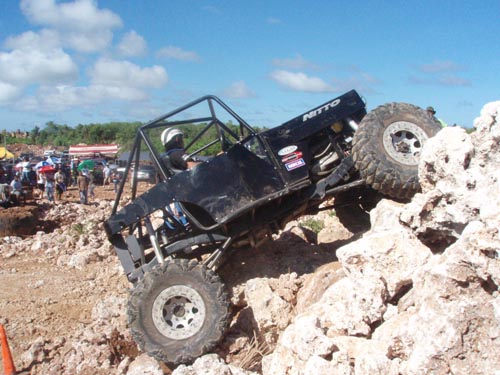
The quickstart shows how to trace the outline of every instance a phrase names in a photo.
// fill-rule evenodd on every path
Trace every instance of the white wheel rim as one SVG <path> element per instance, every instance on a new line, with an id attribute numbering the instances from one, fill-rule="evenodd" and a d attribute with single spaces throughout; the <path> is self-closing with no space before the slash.
<path id="1" fill-rule="evenodd" d="M 402 164 L 413 166 L 418 164 L 422 148 L 428 137 L 418 126 L 410 122 L 404 121 L 398 121 L 391 124 L 384 130 L 383 139 L 383 144 L 386 151 L 393 159 Z"/>
<path id="2" fill-rule="evenodd" d="M 201 296 L 195 289 L 182 285 L 177 285 L 165 289 L 157 296 L 154 302 L 152 312 L 152 316 L 155 327 L 159 330 L 162 335 L 174 340 L 182 340 L 194 336 L 201 328 L 205 320 L 206 314 L 205 304 Z"/>

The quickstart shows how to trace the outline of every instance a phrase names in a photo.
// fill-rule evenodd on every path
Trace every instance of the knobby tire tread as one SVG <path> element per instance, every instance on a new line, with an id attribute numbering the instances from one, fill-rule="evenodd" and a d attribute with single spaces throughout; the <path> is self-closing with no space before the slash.
<path id="1" fill-rule="evenodd" d="M 384 149 L 382 138 L 385 127 L 394 121 L 401 120 L 410 121 L 418 126 L 426 133 L 429 138 L 436 134 L 440 127 L 428 118 L 422 109 L 407 103 L 389 103 L 378 107 L 365 116 L 359 126 L 354 136 L 352 152 L 356 167 L 365 181 L 376 190 L 393 198 L 400 199 L 410 199 L 420 188 L 418 177 L 418 166 L 410 166 L 401 164 L 391 158 Z"/>
<path id="2" fill-rule="evenodd" d="M 130 295 L 128 310 L 128 323 L 135 341 L 142 350 L 159 360 L 171 364 L 189 363 L 214 348 L 223 336 L 229 323 L 229 302 L 227 293 L 219 276 L 194 260 L 176 259 L 157 266 L 151 271 L 145 274 L 144 278 L 135 286 Z M 166 278 L 173 273 L 180 275 L 185 274 L 206 286 L 210 295 L 205 298 L 206 303 L 217 304 L 214 308 L 220 316 L 207 316 L 206 319 L 216 318 L 216 321 L 208 321 L 208 333 L 209 337 L 198 337 L 199 333 L 185 340 L 180 340 L 177 348 L 175 340 L 171 340 L 174 350 L 170 350 L 157 343 L 153 338 L 149 337 L 141 318 L 141 305 L 147 303 L 148 293 L 160 279 Z"/>

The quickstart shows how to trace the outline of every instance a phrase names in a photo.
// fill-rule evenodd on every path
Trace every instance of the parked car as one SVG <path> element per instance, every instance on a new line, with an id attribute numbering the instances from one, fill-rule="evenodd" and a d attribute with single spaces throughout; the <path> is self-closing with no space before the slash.
<path id="1" fill-rule="evenodd" d="M 149 183 L 154 184 L 157 182 L 157 175 L 158 173 L 156 169 L 153 165 L 145 164 L 141 165 L 140 165 L 136 173 L 135 174 L 135 170 L 132 171 L 132 180 L 133 182 L 136 178 L 138 182 L 140 181 L 144 181 Z"/>

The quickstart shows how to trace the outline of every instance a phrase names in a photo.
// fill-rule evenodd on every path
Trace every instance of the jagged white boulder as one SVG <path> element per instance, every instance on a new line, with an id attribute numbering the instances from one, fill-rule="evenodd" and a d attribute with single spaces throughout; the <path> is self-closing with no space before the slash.
<path id="1" fill-rule="evenodd" d="M 320 300 L 302 312 L 281 336 L 274 352 L 263 359 L 263 375 L 316 373 L 369 374 L 426 374 L 430 373 L 487 374 L 500 367 L 500 315 L 499 289 L 500 207 L 499 186 L 500 152 L 498 146 L 500 135 L 497 119 L 500 112 L 500 101 L 486 106 L 475 123 L 477 131 L 471 135 L 458 128 L 444 129 L 425 145 L 419 168 L 422 190 L 408 205 L 401 205 L 382 201 L 371 215 L 372 229 L 359 240 L 341 248 L 337 254 L 347 277 L 329 287 Z M 309 323 L 307 332 L 317 332 L 309 336 L 302 332 L 306 322 L 313 322 L 319 330 Z M 323 350 L 325 341 L 329 343 L 328 350 Z"/>
<path id="2" fill-rule="evenodd" d="M 208 354 L 199 358 L 190 366 L 181 365 L 173 371 L 172 375 L 258 375 L 255 373 L 250 371 L 246 371 L 240 368 L 231 365 L 227 365 L 220 357 L 215 354 Z"/>
<path id="3" fill-rule="evenodd" d="M 143 353 L 130 363 L 127 370 L 126 375 L 163 375 L 164 373 L 159 363 L 154 359 Z"/>

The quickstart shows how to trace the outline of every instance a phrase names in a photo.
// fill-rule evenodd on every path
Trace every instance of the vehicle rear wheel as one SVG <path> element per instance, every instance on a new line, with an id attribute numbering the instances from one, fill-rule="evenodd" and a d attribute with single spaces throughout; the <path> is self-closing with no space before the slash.
<path id="1" fill-rule="evenodd" d="M 212 349 L 219 342 L 226 330 L 229 318 L 228 297 L 222 282 L 215 273 L 193 260 L 177 259 L 158 266 L 146 274 L 138 283 L 130 296 L 128 312 L 128 319 L 133 337 L 143 351 L 161 361 L 172 364 L 188 363 Z"/>
<path id="2" fill-rule="evenodd" d="M 393 198 L 406 199 L 411 198 L 420 188 L 418 180 L 418 165 L 421 151 L 425 142 L 439 131 L 440 127 L 434 120 L 429 117 L 423 109 L 406 103 L 389 103 L 378 107 L 366 115 L 361 122 L 354 136 L 352 152 L 356 167 L 365 181 L 376 190 Z"/>

